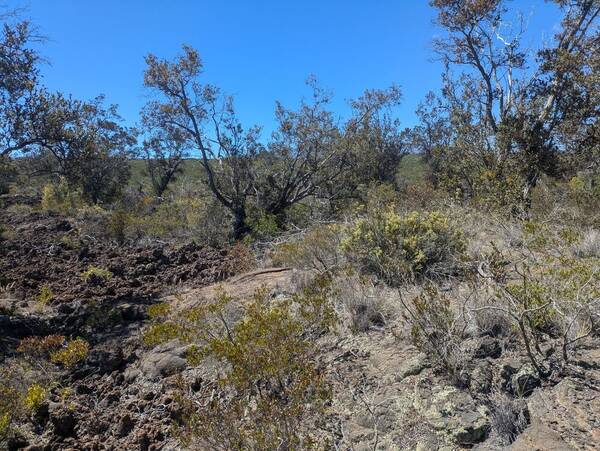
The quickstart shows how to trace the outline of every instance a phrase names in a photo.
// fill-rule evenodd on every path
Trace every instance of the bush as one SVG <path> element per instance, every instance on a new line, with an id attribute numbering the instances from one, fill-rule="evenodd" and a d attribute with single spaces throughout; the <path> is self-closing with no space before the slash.
<path id="1" fill-rule="evenodd" d="M 66 346 L 50 353 L 50 360 L 54 363 L 59 364 L 67 368 L 72 368 L 84 360 L 87 356 L 89 352 L 89 343 L 81 338 L 77 338 L 67 342 Z"/>
<path id="2" fill-rule="evenodd" d="M 328 225 L 319 225 L 304 233 L 302 237 L 279 245 L 274 250 L 271 257 L 273 265 L 280 266 L 287 266 L 299 269 L 303 269 L 312 270 L 318 272 L 331 272 L 340 266 L 343 260 L 339 249 L 341 238 L 341 227 L 334 224 Z"/>
<path id="3" fill-rule="evenodd" d="M 216 381 L 205 380 L 202 387 L 194 391 L 183 390 L 180 401 L 184 408 L 184 425 L 180 433 L 185 446 L 216 449 L 308 449 L 318 442 L 314 423 L 322 414 L 331 397 L 331 390 L 316 362 L 316 350 L 312 338 L 333 327 L 337 319 L 330 301 L 331 284 L 328 279 L 319 278 L 301 292 L 288 299 L 273 301 L 265 290 L 258 290 L 252 299 L 239 305 L 223 291 L 216 299 L 184 312 L 172 312 L 167 304 L 153 305 L 149 312 L 155 323 L 144 332 L 145 344 L 156 344 L 175 338 L 192 345 L 187 352 L 190 364 L 199 365 L 207 359 L 216 360 L 224 370 Z M 217 396 L 207 396 L 211 391 Z"/>
<path id="4" fill-rule="evenodd" d="M 42 386 L 37 383 L 35 383 L 28 388 L 28 389 L 24 399 L 24 403 L 27 409 L 32 412 L 36 412 L 45 401 L 47 397 L 48 393 Z"/>
<path id="5" fill-rule="evenodd" d="M 393 211 L 389 210 L 383 212 L 377 211 L 366 217 L 357 221 L 342 241 L 342 248 L 350 260 L 356 261 L 364 273 L 374 274 L 390 285 L 396 286 L 407 280 L 426 277 L 442 277 L 458 273 L 457 258 L 462 255 L 466 247 L 465 240 L 462 233 L 450 223 L 449 218 L 438 212 L 421 213 L 415 212 L 403 217 Z"/>
<path id="6" fill-rule="evenodd" d="M 217 338 L 211 339 L 200 354 L 220 360 L 228 370 L 218 382 L 223 396 L 207 402 L 199 410 L 194 403 L 187 427 L 187 439 L 199 445 L 215 449 L 310 449 L 316 442 L 313 427 L 307 427 L 307 420 L 323 413 L 326 403 L 331 399 L 331 391 L 314 359 L 315 348 L 303 335 L 303 325 L 294 316 L 288 303 L 270 306 L 267 298 L 259 292 L 246 308 L 244 318 L 227 333 Z"/>
<path id="7" fill-rule="evenodd" d="M 401 298 L 404 309 L 404 316 L 411 328 L 411 336 L 416 347 L 432 358 L 434 362 L 448 374 L 452 383 L 462 387 L 467 381 L 465 370 L 468 362 L 468 357 L 461 346 L 464 337 L 462 328 L 457 316 L 451 307 L 450 299 L 433 285 L 428 285 L 423 288 L 421 294 L 412 299 L 410 303 Z"/>
<path id="8" fill-rule="evenodd" d="M 39 293 L 36 297 L 36 302 L 37 302 L 42 305 L 46 305 L 54 299 L 54 294 L 50 287 L 46 284 L 44 284 L 40 289 Z"/>
<path id="9" fill-rule="evenodd" d="M 84 206 L 80 191 L 71 190 L 65 178 L 61 178 L 57 184 L 53 183 L 46 184 L 43 188 L 42 195 L 41 206 L 43 210 L 58 213 L 71 214 Z"/>

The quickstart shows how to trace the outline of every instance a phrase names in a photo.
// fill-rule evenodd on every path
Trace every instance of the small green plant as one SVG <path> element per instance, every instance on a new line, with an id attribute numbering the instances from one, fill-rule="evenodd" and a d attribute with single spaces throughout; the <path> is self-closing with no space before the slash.
<path id="1" fill-rule="evenodd" d="M 448 217 L 438 212 L 420 213 L 414 212 L 406 216 L 400 216 L 392 210 L 376 211 L 363 219 L 359 219 L 348 232 L 341 245 L 349 260 L 357 262 L 364 272 L 376 275 L 392 286 L 398 285 L 404 281 L 418 277 L 440 277 L 455 274 L 458 269 L 457 262 L 465 250 L 466 244 L 462 232 L 451 223 Z"/>
<path id="2" fill-rule="evenodd" d="M 104 268 L 97 267 L 90 264 L 87 269 L 87 270 L 82 272 L 80 275 L 83 280 L 87 282 L 97 282 L 110 280 L 113 276 L 112 272 Z"/>
<path id="3" fill-rule="evenodd" d="M 41 207 L 44 211 L 48 211 L 66 214 L 73 213 L 79 208 L 83 207 L 84 203 L 80 192 L 72 190 L 65 179 L 61 178 L 58 183 L 50 183 L 45 185 L 42 191 Z"/>
<path id="4" fill-rule="evenodd" d="M 90 347 L 88 342 L 80 338 L 75 339 L 67 342 L 66 346 L 50 353 L 50 360 L 54 363 L 59 364 L 67 368 L 71 368 L 75 366 L 86 358 L 89 352 Z"/>
<path id="5" fill-rule="evenodd" d="M 51 288 L 46 284 L 44 284 L 40 289 L 39 293 L 36 297 L 36 302 L 42 305 L 46 305 L 51 302 L 54 298 L 54 294 Z"/>
<path id="6" fill-rule="evenodd" d="M 32 412 L 35 413 L 45 401 L 47 397 L 48 393 L 42 386 L 37 383 L 35 383 L 28 388 L 28 389 L 24 399 L 24 403 L 27 409 Z"/>

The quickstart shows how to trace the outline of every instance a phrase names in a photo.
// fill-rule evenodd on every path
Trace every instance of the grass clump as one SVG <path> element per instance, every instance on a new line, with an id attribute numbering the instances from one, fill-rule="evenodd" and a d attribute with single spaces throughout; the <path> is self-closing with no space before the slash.
<path id="1" fill-rule="evenodd" d="M 447 216 L 439 212 L 419 213 L 415 212 L 402 216 L 391 210 L 376 211 L 357 221 L 349 230 L 341 245 L 348 258 L 358 264 L 362 271 L 375 275 L 393 286 L 412 279 L 426 277 L 440 277 L 455 274 L 458 268 L 457 259 L 465 251 L 466 243 L 462 232 L 452 224 Z"/>

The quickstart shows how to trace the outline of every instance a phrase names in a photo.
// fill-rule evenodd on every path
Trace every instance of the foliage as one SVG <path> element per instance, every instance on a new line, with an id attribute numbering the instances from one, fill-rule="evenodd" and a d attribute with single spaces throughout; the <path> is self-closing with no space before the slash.
<path id="1" fill-rule="evenodd" d="M 52 183 L 48 183 L 43 187 L 41 205 L 42 209 L 46 211 L 57 212 L 67 214 L 72 214 L 83 207 L 84 203 L 80 192 L 70 188 L 65 178 L 60 178 L 58 184 Z"/>
<path id="2" fill-rule="evenodd" d="M 376 211 L 364 218 L 357 220 L 347 233 L 342 242 L 342 247 L 349 259 L 357 262 L 363 271 L 374 274 L 390 285 L 398 285 L 404 281 L 418 277 L 434 277 L 447 276 L 457 272 L 456 259 L 465 251 L 465 241 L 461 232 L 450 221 L 448 217 L 438 212 L 420 213 L 414 212 L 402 217 L 389 208 L 387 211 Z"/>
<path id="3" fill-rule="evenodd" d="M 50 287 L 46 284 L 44 284 L 40 289 L 40 290 L 36 298 L 36 301 L 40 304 L 45 305 L 52 301 L 54 298 L 54 294 Z"/>
<path id="4" fill-rule="evenodd" d="M 311 339 L 334 326 L 337 320 L 330 299 L 331 282 L 324 278 L 318 278 L 301 292 L 286 300 L 271 300 L 265 290 L 258 290 L 253 298 L 238 306 L 230 296 L 223 292 L 214 300 L 180 313 L 171 312 L 166 304 L 152 306 L 151 315 L 155 323 L 144 332 L 145 344 L 155 344 L 175 338 L 193 344 L 188 353 L 189 362 L 198 365 L 208 358 L 221 362 L 222 373 L 216 381 L 210 382 L 191 398 L 188 393 L 180 400 L 186 409 L 186 423 L 180 435 L 186 445 L 208 446 L 214 449 L 271 449 L 278 446 L 285 449 L 310 448 L 316 444 L 317 436 L 305 425 L 323 411 L 331 395 L 328 385 L 314 359 L 315 349 Z M 219 397 L 204 397 L 204 390 L 218 390 Z M 233 317 L 241 318 L 232 325 Z"/>
<path id="5" fill-rule="evenodd" d="M 24 403 L 27 409 L 33 412 L 37 411 L 47 398 L 48 393 L 43 387 L 36 383 L 35 383 L 28 388 L 28 389 L 24 399 Z"/>
<path id="6" fill-rule="evenodd" d="M 50 360 L 54 363 L 59 364 L 67 368 L 71 368 L 83 361 L 87 357 L 90 348 L 88 342 L 80 338 L 76 338 L 76 339 L 68 341 L 64 347 L 50 353 Z"/>
<path id="7" fill-rule="evenodd" d="M 339 250 L 341 238 L 341 226 L 334 224 L 326 224 L 311 228 L 300 237 L 278 245 L 274 250 L 271 258 L 274 265 L 289 266 L 300 269 L 307 269 L 322 273 L 331 272 L 340 266 L 342 262 L 342 256 Z"/>
<path id="8" fill-rule="evenodd" d="M 45 337 L 29 337 L 22 339 L 17 349 L 17 351 L 29 357 L 38 359 L 41 358 L 50 360 L 52 363 L 59 364 L 67 368 L 71 368 L 75 366 L 86 358 L 90 348 L 89 343 L 81 338 L 70 340 L 63 336 L 59 335 L 50 335 Z"/>
<path id="9" fill-rule="evenodd" d="M 110 280 L 114 276 L 109 270 L 91 265 L 89 265 L 87 269 L 80 274 L 80 276 L 84 281 L 93 283 Z"/>

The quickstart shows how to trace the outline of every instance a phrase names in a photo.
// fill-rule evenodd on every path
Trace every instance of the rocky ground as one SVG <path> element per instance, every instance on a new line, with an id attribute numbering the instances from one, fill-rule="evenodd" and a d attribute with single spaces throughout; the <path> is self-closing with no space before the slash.
<path id="1" fill-rule="evenodd" d="M 84 337 L 92 346 L 84 364 L 60 374 L 61 386 L 70 388 L 66 402 L 62 391 L 53 390 L 47 403 L 8 445 L 10 449 L 49 450 L 164 450 L 180 448 L 170 426 L 182 415 L 175 398 L 182 379 L 192 388 L 205 376 L 206 368 L 189 366 L 184 357 L 186 346 L 173 341 L 152 349 L 141 346 L 140 331 L 147 319 L 147 305 L 166 300 L 176 309 L 186 309 L 214 294 L 217 285 L 242 298 L 263 285 L 276 296 L 291 292 L 300 274 L 282 267 L 248 271 L 248 258 L 234 248 L 214 249 L 194 244 L 177 246 L 161 243 L 121 246 L 82 235 L 74 221 L 42 213 L 0 213 L 0 223 L 9 224 L 8 239 L 0 244 L 0 283 L 11 286 L 11 298 L 3 300 L 0 322 L 1 364 L 7 364 L 16 354 L 17 342 L 25 336 L 56 334 Z M 468 376 L 459 389 L 433 368 L 430 359 L 410 345 L 399 322 L 358 334 L 333 334 L 320 338 L 321 362 L 335 391 L 330 415 L 323 426 L 335 435 L 339 449 L 366 450 L 440 450 L 465 449 L 488 450 L 600 450 L 600 343 L 593 337 L 581 347 L 569 368 L 555 377 L 541 382 L 522 354 L 508 345 L 502 337 L 472 335 L 466 348 L 469 355 Z M 516 414 L 524 429 L 509 445 L 505 413 Z M 83 280 L 81 275 L 90 265 L 107 269 L 114 275 L 108 280 Z M 45 284 L 54 295 L 44 306 L 35 299 Z"/>

